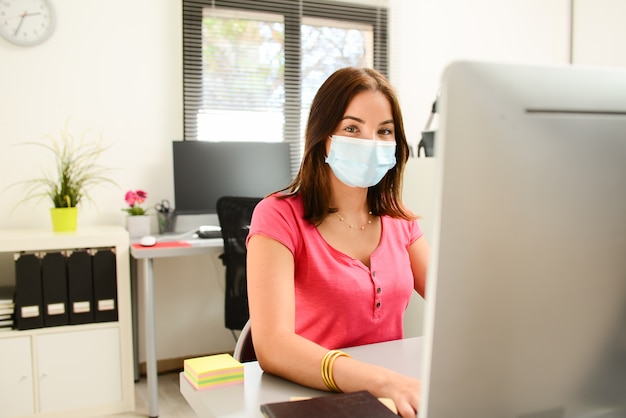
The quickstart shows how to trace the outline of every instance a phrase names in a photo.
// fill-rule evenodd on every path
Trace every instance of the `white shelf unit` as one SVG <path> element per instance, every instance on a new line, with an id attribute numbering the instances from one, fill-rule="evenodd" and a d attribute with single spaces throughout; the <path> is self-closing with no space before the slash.
<path id="1" fill-rule="evenodd" d="M 117 276 L 118 321 L 41 328 L 21 331 L 15 330 L 0 332 L 0 418 L 17 417 L 86 417 L 108 415 L 135 410 L 129 246 L 128 232 L 120 226 L 81 227 L 74 233 L 55 233 L 45 230 L 0 230 L 0 253 L 60 251 L 87 248 L 115 248 Z"/>

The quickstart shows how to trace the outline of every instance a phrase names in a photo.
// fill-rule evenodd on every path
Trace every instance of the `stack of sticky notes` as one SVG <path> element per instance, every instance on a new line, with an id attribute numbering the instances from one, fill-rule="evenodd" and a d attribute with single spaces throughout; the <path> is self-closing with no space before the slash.
<path id="1" fill-rule="evenodd" d="M 244 374 L 244 369 L 243 365 L 229 354 L 219 354 L 215 355 L 193 358 L 184 360 L 184 375 L 189 382 L 198 390 L 202 390 L 241 383 L 243 382 Z"/>

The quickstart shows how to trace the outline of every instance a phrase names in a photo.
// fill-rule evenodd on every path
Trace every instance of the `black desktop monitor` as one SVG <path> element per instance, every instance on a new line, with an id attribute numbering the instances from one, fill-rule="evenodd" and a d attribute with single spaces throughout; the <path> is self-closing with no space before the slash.
<path id="1" fill-rule="evenodd" d="M 626 69 L 565 66 L 537 66 L 457 61 L 444 72 L 438 106 L 440 117 L 435 146 L 436 165 L 435 212 L 432 257 L 427 277 L 421 417 L 444 418 L 469 417 L 492 418 L 553 418 L 626 417 Z"/>
<path id="2" fill-rule="evenodd" d="M 173 141 L 173 157 L 175 206 L 177 214 L 216 214 L 216 201 L 222 196 L 263 197 L 270 193 L 286 187 L 291 182 L 289 144 L 284 142 L 271 143 L 265 142 L 214 142 L 192 141 Z"/>

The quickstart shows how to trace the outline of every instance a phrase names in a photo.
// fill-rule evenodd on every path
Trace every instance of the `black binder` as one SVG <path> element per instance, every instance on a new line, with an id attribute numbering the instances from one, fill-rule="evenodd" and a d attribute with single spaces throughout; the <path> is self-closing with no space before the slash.
<path id="1" fill-rule="evenodd" d="M 92 255 L 86 250 L 77 250 L 70 253 L 67 258 L 68 274 L 68 298 L 69 324 L 81 324 L 94 322 L 93 282 L 92 273 Z"/>
<path id="2" fill-rule="evenodd" d="M 16 330 L 23 330 L 44 327 L 42 289 L 40 260 L 37 254 L 30 253 L 28 254 L 16 254 L 15 259 L 15 275 L 16 281 L 14 321 Z"/>
<path id="3" fill-rule="evenodd" d="M 116 257 L 113 249 L 97 249 L 93 257 L 93 281 L 95 322 L 118 321 L 117 290 Z"/>
<path id="4" fill-rule="evenodd" d="M 48 327 L 53 326 L 67 325 L 69 323 L 68 302 L 67 268 L 65 255 L 59 252 L 48 252 L 43 257 L 41 261 L 41 277 L 43 292 L 43 308 L 44 326 Z"/>

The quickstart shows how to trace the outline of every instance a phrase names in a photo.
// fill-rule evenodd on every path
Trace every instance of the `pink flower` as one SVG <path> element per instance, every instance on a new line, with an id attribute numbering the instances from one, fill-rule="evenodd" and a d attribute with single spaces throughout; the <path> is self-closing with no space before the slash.
<path id="1" fill-rule="evenodd" d="M 140 204 L 144 202 L 146 200 L 147 196 L 147 192 L 146 192 L 142 190 L 137 190 L 136 193 L 137 199 L 137 203 Z"/>
<path id="2" fill-rule="evenodd" d="M 127 212 L 131 215 L 144 215 L 146 211 L 142 207 L 138 206 L 146 201 L 147 197 L 147 192 L 140 190 L 134 191 L 130 190 L 125 194 L 125 199 L 126 203 L 131 207 L 127 208 L 121 209 Z"/>

